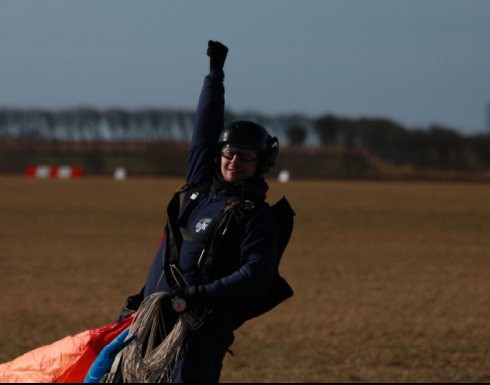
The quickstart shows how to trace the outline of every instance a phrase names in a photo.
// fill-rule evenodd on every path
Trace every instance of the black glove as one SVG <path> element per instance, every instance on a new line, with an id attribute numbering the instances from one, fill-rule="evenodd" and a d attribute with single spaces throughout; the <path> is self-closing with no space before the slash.
<path id="1" fill-rule="evenodd" d="M 216 41 L 209 40 L 208 43 L 207 55 L 210 57 L 210 70 L 223 70 L 224 65 L 228 51 L 228 48 L 220 42 Z"/>
<path id="2" fill-rule="evenodd" d="M 138 310 L 139 307 L 143 301 L 144 297 L 144 286 L 143 289 L 138 294 L 131 296 L 128 297 L 117 318 L 116 322 L 118 323 L 120 322 L 131 315 Z"/>
<path id="3" fill-rule="evenodd" d="M 188 286 L 190 287 L 172 289 L 170 293 L 170 298 L 172 309 L 177 313 L 183 313 L 192 308 L 198 305 L 198 294 L 196 286 Z"/>

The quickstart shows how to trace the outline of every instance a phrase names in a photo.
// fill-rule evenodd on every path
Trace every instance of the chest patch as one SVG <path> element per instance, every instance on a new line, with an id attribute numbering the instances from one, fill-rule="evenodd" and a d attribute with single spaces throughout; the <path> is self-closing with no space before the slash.
<path id="1" fill-rule="evenodd" d="M 205 232 L 208 228 L 213 219 L 210 218 L 204 218 L 199 220 L 195 227 L 195 232 L 198 233 Z"/>

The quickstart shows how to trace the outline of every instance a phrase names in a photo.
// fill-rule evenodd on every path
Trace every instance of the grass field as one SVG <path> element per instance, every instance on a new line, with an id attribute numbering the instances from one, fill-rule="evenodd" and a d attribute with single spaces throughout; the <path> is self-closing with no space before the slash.
<path id="1" fill-rule="evenodd" d="M 490 382 L 490 184 L 332 182 L 303 181 L 286 184 L 271 183 L 270 202 L 287 195 L 297 213 L 295 231 L 280 268 L 295 290 L 295 296 L 269 314 L 248 323 L 238 331 L 233 349 L 236 355 L 226 357 L 222 381 L 235 382 Z M 137 179 L 119 182 L 108 179 L 86 179 L 73 181 L 31 180 L 18 177 L 0 177 L 0 363 L 32 349 L 71 334 L 112 322 L 126 296 L 139 291 L 160 239 L 165 206 L 173 191 L 183 181 L 176 179 Z"/>

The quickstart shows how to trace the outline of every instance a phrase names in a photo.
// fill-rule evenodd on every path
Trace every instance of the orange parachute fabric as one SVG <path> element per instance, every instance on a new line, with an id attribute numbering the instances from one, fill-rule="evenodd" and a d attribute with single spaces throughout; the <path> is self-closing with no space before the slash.
<path id="1" fill-rule="evenodd" d="M 131 325 L 134 315 L 118 323 L 109 325 L 99 328 L 85 331 L 74 336 L 70 336 L 43 347 L 31 351 L 7 363 L 0 365 L 0 383 L 82 383 L 92 364 L 101 350 Z"/>

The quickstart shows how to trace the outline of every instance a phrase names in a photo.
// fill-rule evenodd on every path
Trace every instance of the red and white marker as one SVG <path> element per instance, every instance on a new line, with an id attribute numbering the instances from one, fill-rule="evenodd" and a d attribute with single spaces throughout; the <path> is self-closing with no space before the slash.
<path id="1" fill-rule="evenodd" d="M 79 178 L 83 176 L 83 172 L 82 168 L 78 167 L 64 166 L 47 166 L 43 165 L 41 166 L 29 166 L 25 171 L 25 175 L 29 177 L 33 177 L 42 179 L 47 178 L 68 179 L 72 179 Z"/>

